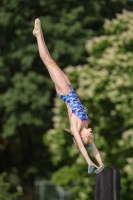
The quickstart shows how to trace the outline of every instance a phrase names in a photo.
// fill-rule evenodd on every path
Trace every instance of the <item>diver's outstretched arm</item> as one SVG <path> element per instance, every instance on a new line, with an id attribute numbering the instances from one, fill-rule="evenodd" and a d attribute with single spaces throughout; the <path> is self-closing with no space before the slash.
<path id="1" fill-rule="evenodd" d="M 88 165 L 88 173 L 91 173 L 95 168 L 98 169 L 98 165 L 97 167 L 91 160 L 88 154 L 88 153 L 85 148 L 82 141 L 79 133 L 77 129 L 73 129 L 72 127 L 71 131 L 72 129 L 72 133 L 74 137 L 74 141 L 75 141 L 79 149 L 86 161 Z"/>
<path id="2" fill-rule="evenodd" d="M 94 156 L 95 156 L 95 158 L 97 161 L 99 165 L 99 168 L 94 171 L 95 174 L 96 172 L 96 174 L 100 172 L 104 169 L 104 166 L 99 152 L 94 142 L 93 142 L 91 146 L 90 147 Z"/>
<path id="3" fill-rule="evenodd" d="M 91 146 L 90 147 L 92 151 L 92 152 L 96 159 L 99 165 L 99 166 L 103 164 L 102 161 L 100 154 L 94 142 L 93 142 Z"/>

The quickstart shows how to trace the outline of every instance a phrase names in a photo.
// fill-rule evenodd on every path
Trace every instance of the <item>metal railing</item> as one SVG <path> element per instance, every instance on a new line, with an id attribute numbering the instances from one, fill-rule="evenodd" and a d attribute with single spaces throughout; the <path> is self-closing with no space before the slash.
<path id="1" fill-rule="evenodd" d="M 62 187 L 57 187 L 54 182 L 46 180 L 36 180 L 35 183 L 36 190 L 37 196 L 38 199 L 36 200 L 70 200 L 71 198 L 71 192 L 70 190 L 66 190 Z"/>

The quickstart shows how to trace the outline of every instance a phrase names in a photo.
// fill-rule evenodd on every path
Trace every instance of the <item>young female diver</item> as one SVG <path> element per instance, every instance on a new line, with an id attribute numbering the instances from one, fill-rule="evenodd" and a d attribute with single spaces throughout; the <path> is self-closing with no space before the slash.
<path id="1" fill-rule="evenodd" d="M 73 137 L 74 141 L 77 145 L 80 151 L 84 157 L 88 165 L 88 173 L 91 173 L 94 169 L 94 173 L 98 173 L 102 171 L 104 167 L 103 163 L 102 162 L 100 154 L 93 141 L 93 133 L 91 128 L 88 128 L 88 117 L 84 107 L 83 107 L 71 84 L 65 73 L 61 70 L 53 60 L 50 55 L 44 40 L 43 33 L 41 27 L 41 23 L 38 17 L 35 21 L 34 26 L 33 35 L 36 36 L 38 47 L 39 52 L 40 56 L 48 71 L 53 82 L 54 82 L 56 91 L 58 96 L 65 102 L 67 107 L 70 124 L 70 131 L 71 133 Z M 97 166 L 93 163 L 88 155 L 86 148 L 88 146 L 90 146 L 95 157 L 99 165 L 99 167 Z M 66 130 L 69 132 L 69 130 L 68 130 L 64 128 Z"/>

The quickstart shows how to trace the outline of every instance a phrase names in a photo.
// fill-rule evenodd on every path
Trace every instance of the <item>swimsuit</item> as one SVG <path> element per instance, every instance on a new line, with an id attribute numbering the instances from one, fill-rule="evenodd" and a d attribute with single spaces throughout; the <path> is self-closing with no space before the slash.
<path id="1" fill-rule="evenodd" d="M 62 95 L 57 93 L 58 96 L 70 107 L 71 111 L 71 116 L 72 114 L 72 113 L 76 115 L 82 122 L 84 122 L 88 123 L 88 117 L 86 111 L 84 107 L 80 101 L 77 95 L 74 90 L 70 84 L 68 84 L 70 88 L 70 93 L 66 95 Z"/>

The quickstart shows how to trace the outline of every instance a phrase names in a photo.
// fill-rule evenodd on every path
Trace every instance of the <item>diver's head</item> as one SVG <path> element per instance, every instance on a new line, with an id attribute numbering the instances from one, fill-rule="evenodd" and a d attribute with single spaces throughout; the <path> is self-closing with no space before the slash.
<path id="1" fill-rule="evenodd" d="M 85 128 L 81 130 L 80 135 L 84 145 L 86 147 L 90 146 L 93 142 L 93 132 L 91 128 Z"/>

